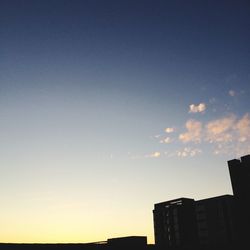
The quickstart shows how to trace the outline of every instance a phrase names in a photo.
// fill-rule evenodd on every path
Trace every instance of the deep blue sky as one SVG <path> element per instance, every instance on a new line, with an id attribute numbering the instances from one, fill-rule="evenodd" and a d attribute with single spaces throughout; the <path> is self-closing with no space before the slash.
<path id="1" fill-rule="evenodd" d="M 152 209 L 154 203 L 183 196 L 198 199 L 232 192 L 226 161 L 250 153 L 250 31 L 250 1 L 136 1 L 110 1 L 106 0 L 76 1 L 2 0 L 0 4 L 0 115 L 0 193 L 4 203 L 0 219 L 4 231 L 0 231 L 0 242 L 39 242 L 78 242 L 104 240 L 109 237 L 128 235 L 147 235 L 153 243 Z"/>

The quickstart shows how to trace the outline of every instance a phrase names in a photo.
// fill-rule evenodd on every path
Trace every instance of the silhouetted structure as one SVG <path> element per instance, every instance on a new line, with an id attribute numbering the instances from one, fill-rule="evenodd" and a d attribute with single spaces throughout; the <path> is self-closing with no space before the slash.
<path id="1" fill-rule="evenodd" d="M 234 197 L 231 195 L 224 195 L 220 196 L 201 200 L 195 201 L 196 219 L 197 230 L 198 238 L 198 244 L 199 248 L 219 249 L 227 249 L 234 244 L 235 239 L 234 224 L 234 212 L 233 214 Z"/>
<path id="2" fill-rule="evenodd" d="M 235 159 L 228 161 L 228 165 L 230 174 L 231 181 L 234 195 L 238 202 L 243 203 L 247 202 L 249 199 L 250 183 L 250 155 L 248 155 L 241 157 L 239 161 L 239 159 Z"/>
<path id="3" fill-rule="evenodd" d="M 132 249 L 139 250 L 147 250 L 153 247 L 151 245 L 147 245 L 147 237 L 145 236 L 128 236 L 126 237 L 112 238 L 105 241 L 96 242 L 88 243 L 72 243 L 64 244 L 66 243 L 50 244 L 16 244 L 0 243 L 0 250 L 128 250 Z"/>
<path id="4" fill-rule="evenodd" d="M 154 221 L 155 243 L 158 249 L 207 249 L 211 250 L 218 249 L 242 249 L 249 245 L 248 243 L 250 219 L 250 198 L 249 194 L 250 188 L 250 155 L 246 155 L 240 159 L 235 159 L 228 161 L 229 171 L 234 195 L 224 195 L 196 201 L 189 198 L 182 198 L 155 204 L 153 212 Z"/>
<path id="5" fill-rule="evenodd" d="M 181 198 L 177 199 L 156 204 L 155 204 L 153 212 L 154 222 L 155 242 L 158 247 L 168 249 L 168 248 L 187 247 L 192 247 L 197 241 L 196 235 L 195 212 L 195 200 L 186 198 Z"/>
<path id="6" fill-rule="evenodd" d="M 108 246 L 112 249 L 132 249 L 145 250 L 147 246 L 147 237 L 143 236 L 127 236 L 129 237 L 112 238 L 107 241 Z"/>
<path id="7" fill-rule="evenodd" d="M 237 244 L 239 247 L 243 247 L 249 244 L 250 228 L 249 230 L 250 222 L 250 199 L 249 195 L 250 189 L 250 155 L 246 155 L 239 159 L 235 159 L 228 161 L 228 165 L 229 169 L 233 192 L 235 199 L 235 205 L 234 209 L 235 215 Z"/>
<path id="8" fill-rule="evenodd" d="M 234 200 L 232 195 L 225 195 L 216 197 L 195 201 L 194 199 L 182 198 L 155 204 L 153 212 L 154 218 L 155 241 L 156 245 L 162 249 L 175 249 L 179 248 L 182 249 L 186 248 L 193 249 L 202 248 L 215 249 L 221 247 L 229 247 L 234 241 L 233 210 L 233 204 Z"/>

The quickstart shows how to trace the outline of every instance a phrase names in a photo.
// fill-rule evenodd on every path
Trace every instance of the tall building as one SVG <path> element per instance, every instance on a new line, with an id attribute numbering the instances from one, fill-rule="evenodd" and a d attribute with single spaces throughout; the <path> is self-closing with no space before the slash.
<path id="1" fill-rule="evenodd" d="M 231 181 L 233 192 L 234 195 L 236 199 L 239 199 L 239 202 L 244 202 L 249 200 L 250 184 L 250 155 L 245 155 L 247 156 L 244 156 L 239 159 L 235 159 L 228 161 L 228 164 Z"/>
<path id="2" fill-rule="evenodd" d="M 196 231 L 195 216 L 195 202 L 193 199 L 185 198 L 177 199 L 159 203 L 154 205 L 153 215 L 154 219 L 155 245 L 159 247 L 165 249 L 178 248 L 187 247 L 191 247 L 195 245 L 197 241 L 196 237 L 197 235 Z"/>
<path id="3" fill-rule="evenodd" d="M 155 245 L 163 249 L 182 249 L 186 248 L 193 249 L 202 248 L 211 249 L 230 247 L 234 242 L 234 232 L 233 207 L 234 199 L 232 195 L 223 195 L 221 196 L 195 201 L 194 199 L 184 198 L 177 199 L 155 204 L 153 212 L 154 220 Z"/>
<path id="4" fill-rule="evenodd" d="M 235 238 L 233 214 L 234 197 L 231 195 L 224 195 L 211 198 L 195 201 L 196 218 L 198 239 L 198 245 L 201 247 L 209 247 L 210 249 L 214 249 L 219 248 L 226 249 L 230 246 L 235 243 Z"/>
<path id="5" fill-rule="evenodd" d="M 232 186 L 233 192 L 235 199 L 234 215 L 235 223 L 235 228 L 237 240 L 238 247 L 244 247 L 245 245 L 249 245 L 250 229 L 249 231 L 250 219 L 250 162 L 250 155 L 245 155 L 239 159 L 235 159 L 228 161 L 228 165 Z"/>

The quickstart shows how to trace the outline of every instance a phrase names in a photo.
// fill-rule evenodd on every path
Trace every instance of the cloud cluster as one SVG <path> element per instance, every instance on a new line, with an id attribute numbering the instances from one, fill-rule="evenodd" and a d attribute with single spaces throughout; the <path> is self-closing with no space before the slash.
<path id="1" fill-rule="evenodd" d="M 234 142 L 236 141 L 241 142 L 250 141 L 250 116 L 247 112 L 242 118 L 238 119 L 234 114 L 214 120 L 210 121 L 203 126 L 201 122 L 196 120 L 188 120 L 185 125 L 187 132 L 179 134 L 179 140 L 185 143 L 189 142 L 193 142 L 198 143 L 204 141 L 211 143 L 222 142 Z"/>
<path id="2" fill-rule="evenodd" d="M 238 139 L 240 142 L 244 142 L 249 140 L 250 142 L 250 116 L 249 114 L 245 114 L 242 119 L 239 120 L 236 125 L 235 128 L 237 131 L 239 136 Z"/>
<path id="3" fill-rule="evenodd" d="M 206 136 L 205 140 L 206 140 L 211 143 L 216 142 L 229 142 L 233 140 L 233 133 L 232 133 L 234 129 L 236 120 L 236 116 L 235 115 L 231 115 L 227 117 L 225 117 L 212 121 L 208 122 L 208 123 L 206 126 Z"/>
<path id="4" fill-rule="evenodd" d="M 217 154 L 230 152 L 238 154 L 243 154 L 249 152 L 250 144 L 250 116 L 247 112 L 242 118 L 238 118 L 233 114 L 214 120 L 210 121 L 203 125 L 202 123 L 196 120 L 188 120 L 186 123 L 186 132 L 179 134 L 179 140 L 184 143 L 208 143 L 214 145 L 214 153 Z"/>
<path id="5" fill-rule="evenodd" d="M 204 112 L 206 109 L 206 105 L 205 103 L 201 103 L 197 105 L 193 104 L 192 103 L 189 107 L 189 113 L 197 113 Z"/>
<path id="6" fill-rule="evenodd" d="M 145 157 L 156 158 L 164 156 L 171 157 L 175 156 L 182 157 L 192 157 L 202 153 L 201 147 L 206 146 L 206 149 L 211 148 L 214 154 L 233 154 L 236 156 L 240 156 L 250 153 L 250 113 L 246 113 L 241 117 L 237 117 L 234 113 L 211 120 L 201 121 L 197 119 L 188 119 L 185 124 L 185 130 L 181 132 L 177 133 L 181 129 L 174 127 L 167 127 L 163 130 L 167 133 L 167 136 L 162 134 L 154 136 L 158 141 L 160 143 L 166 145 L 168 151 L 157 151 Z M 206 104 L 203 102 L 196 105 L 192 103 L 189 107 L 189 113 L 204 113 L 206 109 Z M 236 96 L 236 92 L 233 90 L 229 90 L 228 95 L 232 97 Z M 213 97 L 209 103 L 213 105 L 216 101 Z M 184 143 L 185 147 L 178 150 Z M 197 148 L 198 144 L 200 148 Z"/>
<path id="7" fill-rule="evenodd" d="M 160 143 L 165 144 L 170 144 L 174 146 L 178 146 L 178 141 L 185 144 L 185 148 L 174 151 L 162 152 L 157 151 L 145 157 L 156 158 L 163 156 L 192 157 L 202 153 L 201 146 L 208 145 L 212 146 L 212 152 L 215 154 L 233 154 L 239 156 L 250 153 L 250 114 L 246 112 L 242 117 L 238 117 L 234 114 L 232 114 L 216 119 L 208 121 L 204 123 L 198 120 L 192 119 L 187 120 L 185 127 L 186 131 L 183 132 L 171 137 L 170 136 L 164 137 L 162 136 L 158 138 Z M 173 130 L 169 129 L 165 129 L 165 132 L 172 133 Z M 170 150 L 172 146 L 168 146 Z M 193 145 L 196 145 L 194 149 Z M 200 145 L 199 148 L 196 146 Z"/>
<path id="8" fill-rule="evenodd" d="M 209 122 L 206 127 L 207 136 L 206 139 L 210 142 L 225 142 L 223 143 L 232 142 L 244 142 L 249 141 L 250 143 L 250 116 L 247 112 L 242 118 L 238 119 L 237 119 L 235 115 L 231 115 L 214 121 Z"/>
<path id="9" fill-rule="evenodd" d="M 179 140 L 185 143 L 189 142 L 193 142 L 198 143 L 201 141 L 202 123 L 196 120 L 187 120 L 185 127 L 186 125 L 187 132 L 183 133 L 179 135 Z"/>

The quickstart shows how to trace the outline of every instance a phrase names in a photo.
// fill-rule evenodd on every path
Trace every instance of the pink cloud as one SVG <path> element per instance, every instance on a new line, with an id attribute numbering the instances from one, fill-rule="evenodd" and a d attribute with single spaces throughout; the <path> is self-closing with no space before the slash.
<path id="1" fill-rule="evenodd" d="M 197 143 L 201 141 L 202 123 L 198 121 L 194 120 L 188 120 L 185 125 L 187 130 L 187 132 L 179 135 L 179 140 L 180 140 L 185 143 L 190 142 L 195 142 Z"/>
<path id="2" fill-rule="evenodd" d="M 232 129 L 234 128 L 234 123 L 235 125 L 236 117 L 233 115 L 228 116 L 230 117 L 226 117 L 212 121 L 209 122 L 206 126 L 206 140 L 210 142 L 210 143 L 215 142 L 219 142 L 223 141 L 225 142 L 234 140 L 233 139 Z"/>
<path id="3" fill-rule="evenodd" d="M 191 104 L 189 107 L 189 113 L 195 113 L 204 112 L 206 109 L 206 105 L 205 103 L 201 103 L 197 105 Z"/>
<path id="4" fill-rule="evenodd" d="M 172 127 L 167 127 L 165 130 L 166 133 L 170 133 L 174 132 L 174 128 Z"/>
<path id="5" fill-rule="evenodd" d="M 239 135 L 239 141 L 242 142 L 249 140 L 250 140 L 250 116 L 248 113 L 244 115 L 243 118 L 238 121 L 235 127 L 235 128 L 237 131 Z"/>

